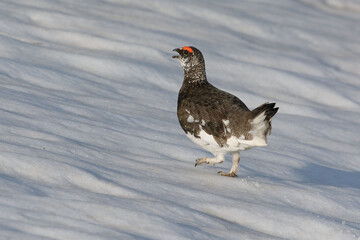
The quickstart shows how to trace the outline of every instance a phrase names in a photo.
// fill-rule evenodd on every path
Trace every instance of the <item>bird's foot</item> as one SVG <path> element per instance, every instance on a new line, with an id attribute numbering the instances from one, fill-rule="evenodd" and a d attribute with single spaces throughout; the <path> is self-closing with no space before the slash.
<path id="1" fill-rule="evenodd" d="M 208 163 L 207 160 L 207 158 L 198 158 L 200 159 L 196 159 L 195 167 L 204 163 Z"/>
<path id="2" fill-rule="evenodd" d="M 221 158 L 215 158 L 203 157 L 205 158 L 200 158 L 196 160 L 195 167 L 202 164 L 206 163 L 207 164 L 214 165 L 220 163 L 222 163 L 224 161 L 223 158 L 219 157 Z"/>
<path id="3" fill-rule="evenodd" d="M 232 177 L 237 177 L 237 176 L 234 172 L 226 173 L 222 171 L 220 171 L 217 173 L 223 176 Z"/>
<path id="4" fill-rule="evenodd" d="M 222 155 L 220 155 L 214 158 L 212 158 L 206 157 L 197 159 L 195 165 L 195 167 L 204 163 L 208 164 L 213 165 L 220 163 L 222 163 L 224 160 L 224 156 Z"/>

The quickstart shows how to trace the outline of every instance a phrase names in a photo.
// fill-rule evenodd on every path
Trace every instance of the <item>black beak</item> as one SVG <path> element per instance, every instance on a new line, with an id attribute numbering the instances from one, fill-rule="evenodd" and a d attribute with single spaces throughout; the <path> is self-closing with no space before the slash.
<path id="1" fill-rule="evenodd" d="M 179 53 L 180 54 L 181 51 L 180 48 L 176 48 L 172 50 L 175 51 Z M 179 55 L 174 55 L 174 56 L 171 57 L 173 58 L 179 58 Z"/>

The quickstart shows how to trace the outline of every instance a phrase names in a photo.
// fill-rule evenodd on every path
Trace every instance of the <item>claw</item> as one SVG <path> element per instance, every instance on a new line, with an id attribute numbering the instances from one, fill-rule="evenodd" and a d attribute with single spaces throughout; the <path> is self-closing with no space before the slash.
<path id="1" fill-rule="evenodd" d="M 234 172 L 226 173 L 222 172 L 224 171 L 220 171 L 217 173 L 223 176 L 232 177 L 237 177 L 237 176 Z"/>
<path id="2" fill-rule="evenodd" d="M 195 167 L 197 167 L 199 165 L 203 164 L 204 162 L 202 158 L 198 158 L 200 159 L 196 159 Z"/>

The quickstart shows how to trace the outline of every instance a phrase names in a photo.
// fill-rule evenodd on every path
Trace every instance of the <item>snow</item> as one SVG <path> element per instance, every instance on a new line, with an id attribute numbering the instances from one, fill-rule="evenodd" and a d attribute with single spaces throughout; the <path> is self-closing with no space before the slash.
<path id="1" fill-rule="evenodd" d="M 0 7 L 0 239 L 335 239 L 360 239 L 360 26 L 360 3 L 355 0 L 215 1 L 142 1 L 90 0 L 86 1 L 2 0 Z M 194 167 L 195 159 L 211 155 L 188 140 L 179 125 L 176 115 L 177 93 L 182 83 L 183 75 L 179 62 L 171 58 L 173 48 L 193 45 L 202 51 L 206 61 L 208 79 L 214 85 L 238 96 L 252 109 L 267 101 L 276 103 L 280 108 L 272 122 L 273 128 L 267 147 L 254 148 L 242 153 L 237 179 L 218 176 L 217 171 L 227 172 L 232 167 L 230 158 L 220 165 Z"/>

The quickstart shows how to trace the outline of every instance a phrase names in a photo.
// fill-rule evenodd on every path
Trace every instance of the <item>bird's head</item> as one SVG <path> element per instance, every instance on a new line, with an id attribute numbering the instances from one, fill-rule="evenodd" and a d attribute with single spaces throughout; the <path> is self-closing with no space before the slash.
<path id="1" fill-rule="evenodd" d="M 193 69 L 205 69 L 205 66 L 204 59 L 201 52 L 196 48 L 191 46 L 186 46 L 181 48 L 176 48 L 172 51 L 176 51 L 179 55 L 173 56 L 173 58 L 177 58 L 179 60 L 184 71 L 186 73 Z"/>

